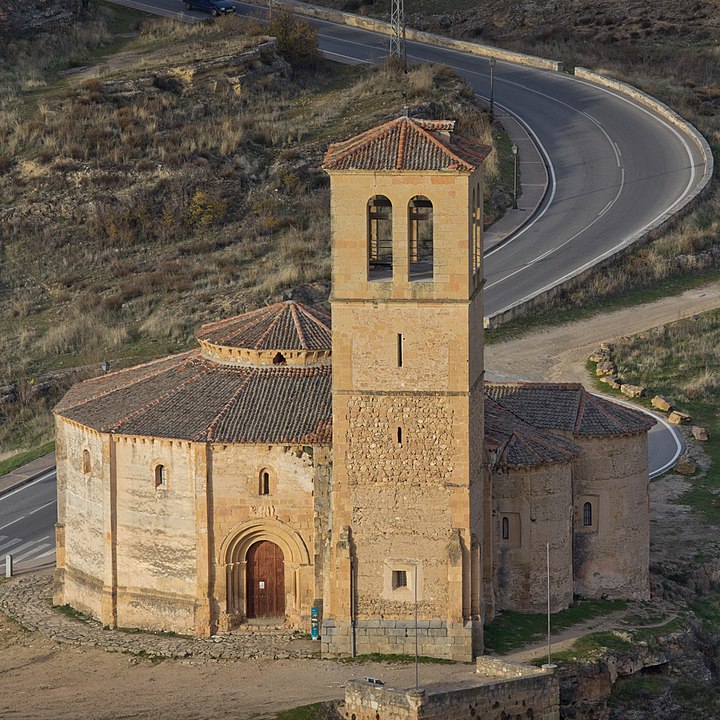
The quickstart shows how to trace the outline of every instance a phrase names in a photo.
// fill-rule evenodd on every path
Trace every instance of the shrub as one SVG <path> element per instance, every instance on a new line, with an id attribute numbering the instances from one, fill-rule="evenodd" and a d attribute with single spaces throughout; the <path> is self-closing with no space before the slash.
<path id="1" fill-rule="evenodd" d="M 285 12 L 274 12 L 269 22 L 267 30 L 269 34 L 276 38 L 278 52 L 286 58 L 293 66 L 301 68 L 315 67 L 319 62 L 321 57 L 318 47 L 316 28 L 304 19 L 293 16 Z"/>

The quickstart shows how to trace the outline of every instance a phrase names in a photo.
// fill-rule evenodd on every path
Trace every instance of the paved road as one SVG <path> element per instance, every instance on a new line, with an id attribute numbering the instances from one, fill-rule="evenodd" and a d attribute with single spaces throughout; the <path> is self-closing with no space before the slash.
<path id="1" fill-rule="evenodd" d="M 611 92 L 565 75 L 498 62 L 495 71 L 495 102 L 526 124 L 544 155 L 551 181 L 550 190 L 536 217 L 515 237 L 486 254 L 485 273 L 487 280 L 485 298 L 486 316 L 505 309 L 594 261 L 639 232 L 667 210 L 679 206 L 698 183 L 704 170 L 699 150 L 662 119 Z M 54 472 L 46 477 L 0 498 L 0 556 L 11 550 L 19 560 L 52 558 L 52 526 L 55 521 Z M 313 20 L 320 30 L 320 47 L 329 57 L 345 62 L 376 62 L 384 58 L 387 37 L 370 32 Z M 456 68 L 480 95 L 488 95 L 488 61 L 458 52 L 412 42 L 407 44 L 410 61 L 434 61 Z M 653 471 L 658 472 L 676 452 L 674 434 L 657 430 L 649 436 Z M 172 16 L 182 9 L 179 0 L 117 0 L 122 4 Z M 236 2 L 239 13 L 259 13 L 258 7 Z M 204 19 L 203 13 L 193 12 L 185 14 Z"/>
<path id="2" fill-rule="evenodd" d="M 552 184 L 545 204 L 534 221 L 510 242 L 486 253 L 485 315 L 490 315 L 513 306 L 542 289 L 554 285 L 576 269 L 590 265 L 614 248 L 620 246 L 671 208 L 679 206 L 700 181 L 704 170 L 703 158 L 697 146 L 660 117 L 614 93 L 567 75 L 498 62 L 495 68 L 495 101 L 529 126 L 546 157 Z M 320 47 L 331 57 L 346 61 L 379 61 L 384 55 L 388 37 L 357 29 L 314 20 L 320 31 Z M 435 61 L 455 68 L 481 96 L 489 92 L 489 69 L 487 60 L 447 49 L 410 42 L 407 49 L 410 61 Z M 258 7 L 236 2 L 239 12 L 258 13 Z M 150 0 L 150 4 L 178 7 L 172 0 Z"/>
<path id="3" fill-rule="evenodd" d="M 552 183 L 545 203 L 533 221 L 510 241 L 486 253 L 485 316 L 514 306 L 539 291 L 553 286 L 577 269 L 587 267 L 646 228 L 667 211 L 680 206 L 701 180 L 705 166 L 699 148 L 666 121 L 611 91 L 564 74 L 499 62 L 495 66 L 495 103 L 509 111 L 528 126 L 545 157 Z M 384 58 L 389 38 L 377 33 L 312 19 L 319 30 L 319 46 L 328 57 L 345 62 L 377 62 Z M 489 94 L 489 68 L 487 60 L 448 49 L 408 41 L 408 56 L 411 61 L 443 63 L 456 69 L 481 96 Z M 119 3 L 165 14 L 179 14 L 200 19 L 208 16 L 197 11 L 183 12 L 180 0 L 114 0 Z M 240 14 L 260 15 L 263 11 L 255 5 L 235 2 Z M 398 113 L 403 102 L 398 99 Z"/>
<path id="4" fill-rule="evenodd" d="M 6 554 L 12 554 L 16 565 L 53 563 L 55 559 L 55 544 L 54 525 L 57 520 L 56 478 L 54 467 L 47 472 L 31 482 L 0 496 L 0 560 L 4 574 L 4 562 Z"/>

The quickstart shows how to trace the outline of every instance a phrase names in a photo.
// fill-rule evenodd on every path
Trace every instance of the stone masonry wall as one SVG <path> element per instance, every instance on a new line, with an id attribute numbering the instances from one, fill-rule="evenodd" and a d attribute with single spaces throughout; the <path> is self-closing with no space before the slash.
<path id="1" fill-rule="evenodd" d="M 455 463 L 454 412 L 449 398 L 362 396 L 348 400 L 349 420 L 345 464 L 353 509 L 352 529 L 356 555 L 358 592 L 357 607 L 359 618 L 410 618 L 413 611 L 412 594 L 395 592 L 385 587 L 389 564 L 396 560 L 417 563 L 419 614 L 425 619 L 446 617 L 448 601 L 448 550 L 453 522 L 450 506 L 453 496 L 463 491 L 451 485 Z M 396 440 L 397 424 L 404 427 L 404 439 L 401 447 Z"/>
<path id="2" fill-rule="evenodd" d="M 486 663 L 481 673 L 461 683 L 431 685 L 419 690 L 402 690 L 359 681 L 351 681 L 346 684 L 344 717 L 350 720 L 414 720 L 501 720 L 559 720 L 559 683 L 554 673 L 523 666 L 504 667 L 505 663 L 481 658 Z M 486 664 L 498 664 L 497 672 Z"/>
<path id="3" fill-rule="evenodd" d="M 283 550 L 285 564 L 286 598 L 286 619 L 297 628 L 309 630 L 310 610 L 315 599 L 321 595 L 322 589 L 316 586 L 313 566 L 316 524 L 314 492 L 316 472 L 315 448 L 299 446 L 237 445 L 213 445 L 211 457 L 212 497 L 212 556 L 217 564 L 215 597 L 221 616 L 227 612 L 226 566 L 233 558 L 240 566 L 244 561 L 244 555 L 252 544 L 260 539 L 274 542 Z M 241 621 L 245 614 L 245 582 L 241 577 L 237 589 L 239 596 L 235 604 L 239 609 L 236 621 Z M 236 539 L 248 537 L 237 550 L 243 557 L 230 558 L 226 556 Z M 267 471 L 270 478 L 269 494 L 260 494 L 260 475 Z M 328 462 L 327 449 L 318 448 L 318 462 L 326 466 Z M 297 557 L 296 544 L 305 549 L 302 557 Z"/>
<path id="4" fill-rule="evenodd" d="M 117 621 L 120 627 L 136 627 L 187 633 L 195 632 L 194 615 L 197 570 L 195 492 L 191 442 L 132 437 L 114 437 L 116 458 L 117 492 Z M 167 487 L 156 487 L 154 469 L 159 462 L 166 467 Z"/>
<path id="5" fill-rule="evenodd" d="M 513 469 L 493 475 L 494 505 L 494 535 L 496 551 L 495 581 L 497 608 L 524 612 L 543 612 L 547 606 L 546 543 L 550 543 L 551 606 L 553 612 L 566 608 L 573 600 L 572 557 L 572 463 L 556 463 L 524 469 Z M 502 517 L 507 517 L 509 522 L 509 539 L 502 539 Z"/>
<path id="6" fill-rule="evenodd" d="M 637 435 L 611 438 L 577 438 L 582 453 L 576 463 L 574 537 L 575 593 L 585 597 L 598 597 L 604 593 L 614 598 L 647 599 L 649 595 L 649 489 L 646 432 Z M 592 526 L 583 526 L 583 505 L 590 501 L 593 511 Z"/>
<path id="7" fill-rule="evenodd" d="M 64 563 L 58 558 L 58 580 L 60 586 L 54 600 L 56 604 L 69 604 L 81 611 L 99 617 L 101 610 L 101 598 L 103 585 L 105 554 L 103 504 L 104 487 L 109 470 L 104 464 L 103 459 L 101 435 L 57 417 L 56 422 L 56 459 L 59 494 L 58 521 L 64 529 L 65 544 Z M 88 450 L 90 457 L 89 473 L 83 471 L 83 450 Z"/>

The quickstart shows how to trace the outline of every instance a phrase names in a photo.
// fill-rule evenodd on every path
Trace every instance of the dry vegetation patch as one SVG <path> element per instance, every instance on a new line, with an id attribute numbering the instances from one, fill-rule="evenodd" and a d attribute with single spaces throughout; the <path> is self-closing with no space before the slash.
<path id="1" fill-rule="evenodd" d="M 13 96 L 0 120 L 0 177 L 2 245 L 0 263 L 0 387 L 61 368 L 89 365 L 97 369 L 102 358 L 112 359 L 114 367 L 185 347 L 198 324 L 289 295 L 311 302 L 326 299 L 329 277 L 329 184 L 320 166 L 326 145 L 398 114 L 406 104 L 413 113 L 458 118 L 461 132 L 492 143 L 491 128 L 469 89 L 448 69 L 431 66 L 414 68 L 404 77 L 391 67 L 348 67 L 321 61 L 306 49 L 313 38 L 290 18 L 277 15 L 277 44 L 257 22 L 230 17 L 213 23 L 184 24 L 164 20 L 140 23 L 135 36 L 107 56 L 97 56 L 103 47 L 112 45 L 112 9 L 105 9 L 86 21 L 95 38 L 82 46 L 87 62 L 68 48 L 81 30 L 64 30 L 52 63 L 41 62 L 32 40 L 22 40 L 18 57 L 37 59 L 33 71 L 14 67 L 11 43 L 0 80 Z M 0 451 L 23 443 L 27 423 L 6 403 L 0 403 Z M 47 408 L 53 398 L 33 407 L 47 436 L 51 431 Z M 509 197 L 508 185 L 492 183 L 495 195 L 487 200 L 494 208 Z M 80 73 L 63 73 L 69 62 L 84 65 Z M 38 78 L 30 93 L 27 77 Z"/>

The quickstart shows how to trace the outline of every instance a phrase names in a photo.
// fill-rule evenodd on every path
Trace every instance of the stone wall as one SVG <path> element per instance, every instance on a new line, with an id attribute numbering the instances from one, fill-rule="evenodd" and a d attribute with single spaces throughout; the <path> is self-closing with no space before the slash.
<path id="1" fill-rule="evenodd" d="M 555 673 L 481 657 L 478 661 L 480 672 L 465 681 L 454 684 L 440 684 L 427 686 L 418 690 L 402 690 L 359 681 L 351 681 L 346 684 L 344 718 L 356 720 L 420 720 L 507 720 L 516 718 L 540 720 L 559 720 L 559 686 Z"/>
<path id="2" fill-rule="evenodd" d="M 102 436 L 61 418 L 56 418 L 56 455 L 58 499 L 57 587 L 54 599 L 55 604 L 69 604 L 81 611 L 99 617 L 101 613 L 102 593 L 105 574 L 104 511 L 104 490 L 108 477 L 108 469 L 103 460 Z M 83 453 L 86 449 L 89 454 L 89 472 L 83 466 Z"/>
<path id="3" fill-rule="evenodd" d="M 575 592 L 584 597 L 597 597 L 606 594 L 613 598 L 644 599 L 649 598 L 649 487 L 647 457 L 647 433 L 637 435 L 609 438 L 576 438 L 582 452 L 576 463 L 575 480 L 574 556 L 575 576 Z M 592 506 L 592 525 L 583 525 L 583 508 L 586 501 Z"/>
<path id="4" fill-rule="evenodd" d="M 317 528 L 322 533 L 319 548 L 314 544 L 317 520 L 314 494 L 316 475 L 327 480 L 329 456 L 329 448 L 238 444 L 213 446 L 211 451 L 210 470 L 212 493 L 211 525 L 212 539 L 212 556 L 217 566 L 214 594 L 222 627 L 231 627 L 244 619 L 246 614 L 246 592 L 244 570 L 245 555 L 254 542 L 267 539 L 282 548 L 285 564 L 285 609 L 287 622 L 299 628 L 310 630 L 310 608 L 323 590 L 315 583 L 314 558 L 323 545 L 327 515 Z M 260 494 L 260 475 L 265 472 L 270 475 L 269 494 Z M 321 488 L 317 499 L 326 506 L 328 490 L 326 486 Z M 232 572 L 240 573 L 233 580 Z"/>
<path id="5" fill-rule="evenodd" d="M 510 469 L 506 472 L 493 474 L 493 485 L 495 562 L 494 577 L 497 608 L 526 612 L 544 612 L 547 606 L 547 577 L 546 544 L 550 543 L 551 609 L 555 612 L 568 607 L 573 599 L 572 554 L 572 463 L 551 464 L 523 469 Z M 502 518 L 508 518 L 509 539 L 502 538 Z"/>
<path id="6" fill-rule="evenodd" d="M 196 523 L 193 443 L 185 441 L 123 436 L 111 438 L 115 448 L 114 469 L 116 489 L 116 531 L 115 540 L 117 587 L 117 624 L 122 627 L 135 627 L 189 633 L 200 631 L 195 626 L 194 609 L 197 596 L 196 583 L 198 564 L 203 562 L 196 552 Z M 166 470 L 165 486 L 156 486 L 155 468 L 160 463 Z"/>

